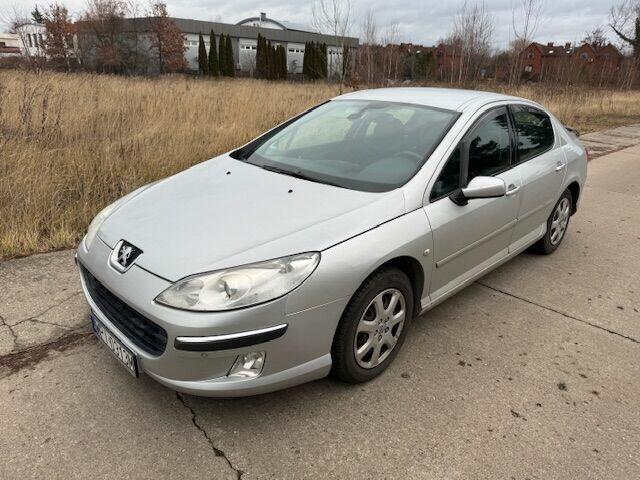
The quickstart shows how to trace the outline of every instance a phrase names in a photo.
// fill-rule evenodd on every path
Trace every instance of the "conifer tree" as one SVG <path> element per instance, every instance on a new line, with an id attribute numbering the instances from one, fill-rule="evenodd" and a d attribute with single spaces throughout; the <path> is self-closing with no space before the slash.
<path id="1" fill-rule="evenodd" d="M 274 50 L 274 77 L 279 80 L 282 79 L 282 68 L 281 49 L 281 45 L 276 45 L 275 49 Z"/>
<path id="2" fill-rule="evenodd" d="M 307 54 L 306 65 L 306 78 L 312 81 L 313 77 L 313 72 L 314 50 L 314 43 L 309 41 L 305 51 L 306 56 Z"/>
<path id="3" fill-rule="evenodd" d="M 226 76 L 226 65 L 227 67 L 226 58 L 226 37 L 223 33 L 220 36 L 218 48 L 218 60 L 219 72 L 221 76 Z"/>
<path id="4" fill-rule="evenodd" d="M 348 45 L 344 45 L 342 51 L 342 66 L 341 64 L 342 71 L 338 73 L 340 73 L 340 77 L 343 82 L 350 74 L 350 68 L 351 64 L 350 59 L 350 53 Z"/>
<path id="5" fill-rule="evenodd" d="M 325 43 L 321 43 L 323 44 L 318 44 L 318 52 L 319 74 L 319 78 L 327 78 L 328 74 L 328 64 L 327 66 L 328 61 L 327 56 L 327 47 Z"/>
<path id="6" fill-rule="evenodd" d="M 199 73 L 202 75 L 206 75 L 208 72 L 208 62 L 206 49 L 203 37 L 200 32 L 199 37 L 198 59 Z"/>
<path id="7" fill-rule="evenodd" d="M 310 42 L 309 69 L 309 77 L 312 81 L 319 77 L 318 52 L 318 48 L 316 42 Z"/>
<path id="8" fill-rule="evenodd" d="M 314 42 L 313 55 L 313 75 L 314 79 L 318 79 L 322 77 L 322 67 L 321 50 L 321 46 L 319 42 Z"/>
<path id="9" fill-rule="evenodd" d="M 208 68 L 210 76 L 219 76 L 219 66 L 216 45 L 216 40 L 215 35 L 213 30 L 211 30 L 210 35 L 210 48 L 208 56 Z"/>
<path id="10" fill-rule="evenodd" d="M 266 51 L 265 60 L 265 78 L 269 80 L 273 80 L 273 48 L 270 41 L 266 41 L 266 46 L 265 53 Z"/>
<path id="11" fill-rule="evenodd" d="M 287 65 L 287 61 L 286 50 L 284 46 L 280 44 L 279 48 L 280 68 L 280 79 L 285 80 L 287 79 L 287 71 L 288 73 Z"/>
<path id="12" fill-rule="evenodd" d="M 261 36 L 259 33 L 258 36 L 256 43 L 255 66 L 254 70 L 254 74 L 256 78 L 260 78 L 260 69 L 262 54 L 261 40 Z"/>
<path id="13" fill-rule="evenodd" d="M 43 24 L 44 22 L 44 18 L 37 5 L 36 4 L 34 9 L 31 13 L 31 17 L 33 21 L 34 22 L 38 24 Z M 57 6 L 57 4 L 52 4 L 51 7 Z"/>
<path id="14" fill-rule="evenodd" d="M 230 35 L 227 35 L 226 40 L 226 50 L 225 59 L 227 64 L 226 69 L 226 75 L 231 77 L 235 77 L 235 63 L 233 50 L 232 41 Z"/>
<path id="15" fill-rule="evenodd" d="M 303 63 L 302 72 L 306 80 L 309 76 L 309 60 L 310 48 L 310 44 L 309 42 L 305 42 L 305 46 L 303 56 Z"/>
<path id="16" fill-rule="evenodd" d="M 315 43 L 313 42 L 309 42 L 308 68 L 308 75 L 309 79 L 313 80 L 314 78 L 314 69 L 315 47 Z"/>
<path id="17" fill-rule="evenodd" d="M 273 65 L 272 70 L 272 80 L 276 80 L 280 79 L 280 62 L 279 45 L 273 45 L 272 52 Z"/>
<path id="18" fill-rule="evenodd" d="M 260 34 L 258 34 L 257 42 L 256 55 L 256 78 L 265 78 L 265 56 L 266 52 L 265 50 L 266 46 L 264 37 Z"/>

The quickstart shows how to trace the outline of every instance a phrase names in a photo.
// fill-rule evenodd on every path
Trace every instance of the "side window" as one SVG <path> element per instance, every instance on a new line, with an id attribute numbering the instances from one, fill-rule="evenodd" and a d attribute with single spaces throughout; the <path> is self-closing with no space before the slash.
<path id="1" fill-rule="evenodd" d="M 476 176 L 491 176 L 507 170 L 510 166 L 511 148 L 508 114 L 503 108 L 503 113 L 496 115 L 491 115 L 472 130 L 451 155 L 434 185 L 430 194 L 431 201 L 452 193 L 462 186 L 461 171 L 462 149 L 465 145 L 469 148 L 468 155 L 467 183 Z"/>
<path id="2" fill-rule="evenodd" d="M 461 148 L 459 145 L 452 154 L 440 174 L 432 189 L 430 196 L 431 201 L 450 194 L 460 187 L 460 152 Z"/>
<path id="3" fill-rule="evenodd" d="M 506 170 L 510 167 L 510 155 L 511 147 L 509 131 L 508 116 L 506 112 L 488 119 L 484 121 L 474 130 L 468 142 L 469 148 L 469 160 L 467 182 L 477 176 L 492 176 Z"/>
<path id="4" fill-rule="evenodd" d="M 518 143 L 519 161 L 524 162 L 552 148 L 554 141 L 554 135 L 552 123 L 548 115 L 541 111 L 535 108 L 517 105 L 512 105 L 512 111 L 518 138 Z"/>

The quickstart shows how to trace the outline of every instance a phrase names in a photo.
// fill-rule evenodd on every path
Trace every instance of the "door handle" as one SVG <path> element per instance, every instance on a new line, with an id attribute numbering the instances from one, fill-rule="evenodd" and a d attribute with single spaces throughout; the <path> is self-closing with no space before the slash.
<path id="1" fill-rule="evenodd" d="M 558 172 L 562 171 L 565 168 L 566 164 L 561 162 L 557 162 L 557 164 L 555 168 L 555 171 Z"/>
<path id="2" fill-rule="evenodd" d="M 506 193 L 506 196 L 511 196 L 515 194 L 520 190 L 520 186 L 517 186 L 513 184 L 510 184 Z"/>

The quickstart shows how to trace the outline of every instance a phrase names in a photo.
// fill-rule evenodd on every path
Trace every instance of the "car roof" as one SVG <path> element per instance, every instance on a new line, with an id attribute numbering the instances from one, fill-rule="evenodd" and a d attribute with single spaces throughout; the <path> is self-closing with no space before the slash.
<path id="1" fill-rule="evenodd" d="M 462 111 L 473 106 L 477 107 L 491 102 L 507 100 L 516 101 L 522 101 L 523 99 L 498 93 L 473 90 L 441 88 L 415 87 L 397 87 L 395 88 L 382 88 L 357 91 L 338 96 L 333 99 L 348 99 L 384 101 L 413 104 L 458 111 Z"/>

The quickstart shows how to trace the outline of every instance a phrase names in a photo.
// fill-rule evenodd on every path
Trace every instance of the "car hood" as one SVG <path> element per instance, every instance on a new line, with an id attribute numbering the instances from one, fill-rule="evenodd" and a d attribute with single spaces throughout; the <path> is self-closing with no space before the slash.
<path id="1" fill-rule="evenodd" d="M 98 236 L 112 248 L 122 239 L 144 251 L 136 260 L 136 264 L 171 282 L 193 274 L 255 262 L 308 251 L 320 251 L 405 213 L 404 198 L 401 190 L 379 193 L 361 192 L 308 181 L 268 171 L 223 155 L 198 165 L 151 186 L 117 208 L 102 224 Z"/>

